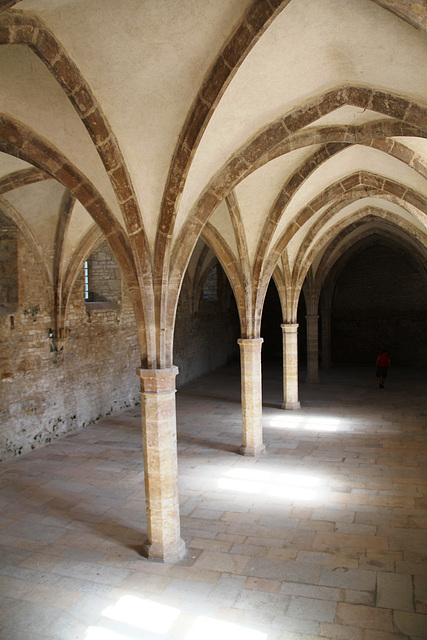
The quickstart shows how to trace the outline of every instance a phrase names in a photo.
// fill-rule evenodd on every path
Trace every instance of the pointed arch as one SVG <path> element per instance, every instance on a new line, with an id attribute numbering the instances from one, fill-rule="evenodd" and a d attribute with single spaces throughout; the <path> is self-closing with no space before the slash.
<path id="1" fill-rule="evenodd" d="M 105 168 L 120 207 L 129 237 L 129 246 L 138 283 L 143 291 L 145 314 L 147 327 L 154 327 L 154 300 L 151 258 L 138 202 L 130 176 L 116 138 L 99 104 L 84 77 L 55 36 L 39 18 L 11 10 L 0 11 L 0 45 L 26 45 L 35 53 L 60 85 L 73 106 L 90 136 Z M 150 334 L 147 341 L 147 368 L 156 367 L 155 340 Z M 136 308 L 136 317 L 140 317 L 140 313 Z M 122 254 L 122 263 L 126 260 Z M 136 303 L 136 291 L 133 296 Z M 58 174 L 57 179 L 61 181 Z"/>
<path id="2" fill-rule="evenodd" d="M 137 321 L 142 354 L 151 362 L 155 361 L 145 320 L 146 306 L 141 297 L 133 255 L 124 232 L 110 211 L 107 204 L 89 181 L 54 148 L 23 125 L 3 115 L 0 119 L 0 151 L 14 155 L 39 168 L 66 187 L 70 192 L 84 207 L 98 225 L 109 242 L 126 280 L 132 300 Z"/>
<path id="3" fill-rule="evenodd" d="M 427 108 L 420 104 L 389 93 L 358 86 L 346 86 L 327 92 L 316 97 L 302 108 L 297 109 L 270 124 L 239 150 L 214 177 L 194 205 L 175 243 L 171 258 L 171 275 L 173 279 L 179 272 L 183 273 L 193 247 L 204 225 L 219 204 L 237 184 L 255 170 L 271 160 L 291 150 L 314 144 L 341 143 L 363 143 L 374 139 L 409 135 L 419 137 L 427 137 Z M 358 127 L 343 126 L 339 127 L 305 128 L 320 118 L 345 105 L 355 106 L 375 111 L 401 120 L 388 120 Z"/>

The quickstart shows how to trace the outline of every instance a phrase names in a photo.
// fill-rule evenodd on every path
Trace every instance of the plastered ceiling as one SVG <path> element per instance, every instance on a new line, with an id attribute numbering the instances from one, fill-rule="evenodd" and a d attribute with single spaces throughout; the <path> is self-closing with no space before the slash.
<path id="1" fill-rule="evenodd" d="M 383 211 L 377 225 L 392 224 L 396 234 L 426 233 L 427 165 L 427 2 L 418 0 L 161 0 L 23 0 L 4 3 L 0 13 L 0 100 L 1 130 L 0 177 L 2 210 L 13 206 L 15 221 L 37 239 L 53 281 L 65 273 L 71 260 L 80 265 L 96 231 L 119 238 L 131 254 L 137 275 L 142 281 L 147 273 L 183 275 L 200 237 L 225 261 L 217 248 L 222 242 L 238 272 L 270 278 L 274 270 L 310 256 L 349 221 L 369 206 Z M 59 265 L 59 274 L 53 274 L 54 264 Z M 286 261 L 276 261 L 285 251 Z"/>

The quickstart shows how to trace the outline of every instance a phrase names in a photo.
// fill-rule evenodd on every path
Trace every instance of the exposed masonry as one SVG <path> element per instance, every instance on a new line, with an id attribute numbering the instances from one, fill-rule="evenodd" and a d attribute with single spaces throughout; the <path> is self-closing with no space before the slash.
<path id="1" fill-rule="evenodd" d="M 364 366 L 373 365 L 380 349 L 387 349 L 395 364 L 412 368 L 424 366 L 427 349 L 427 337 L 425 331 L 425 319 L 427 312 L 427 282 L 426 273 L 408 251 L 402 250 L 401 245 L 390 239 L 370 235 L 343 256 L 343 266 L 338 263 L 334 271 L 337 275 L 333 301 L 333 332 L 332 359 L 335 365 L 349 362 Z M 363 315 L 359 312 L 363 301 Z"/>
<path id="2" fill-rule="evenodd" d="M 72 289 L 68 305 L 66 338 L 62 340 L 49 339 L 49 330 L 54 330 L 54 317 L 51 299 L 38 263 L 30 247 L 20 232 L 15 228 L 18 244 L 18 253 L 15 257 L 19 286 L 19 298 L 13 307 L 0 315 L 0 379 L 2 401 L 0 411 L 0 459 L 22 454 L 89 425 L 101 417 L 140 403 L 140 393 L 136 371 L 141 359 L 135 318 L 130 298 L 123 281 L 121 285 L 120 305 L 85 304 L 83 273 L 81 269 Z M 175 340 L 175 358 L 180 372 L 176 381 L 179 386 L 227 362 L 237 354 L 238 321 L 235 307 L 229 305 L 228 285 L 222 280 L 218 303 L 201 303 L 194 310 L 191 287 L 185 287 L 178 310 Z M 102 271 L 107 275 L 108 286 L 111 286 L 111 250 L 103 243 L 94 253 L 98 284 L 103 284 Z M 218 346 L 215 336 L 219 329 L 224 339 Z"/>
<path id="3" fill-rule="evenodd" d="M 109 303 L 117 305 L 121 305 L 121 284 L 120 271 L 117 263 L 106 240 L 91 254 L 88 260 L 88 301 L 92 303 Z"/>
<path id="4" fill-rule="evenodd" d="M 18 233 L 19 304 L 15 312 L 0 316 L 0 336 L 2 345 L 0 361 L 2 403 L 1 407 L 0 458 L 4 458 L 23 453 L 90 424 L 100 417 L 140 402 L 135 369 L 140 359 L 134 315 L 128 294 L 123 289 L 123 302 L 119 310 L 105 310 L 87 311 L 83 291 L 83 273 L 77 281 L 70 303 L 68 315 L 69 334 L 62 351 L 57 342 L 49 337 L 49 329 L 54 328 L 52 306 L 38 263 L 22 235 Z"/>
<path id="5" fill-rule="evenodd" d="M 26 169 L 17 171 L 8 175 L 0 181 L 0 195 L 2 195 L 17 188 L 48 179 L 49 177 L 45 172 L 35 168 Z"/>
<path id="6" fill-rule="evenodd" d="M 322 246 L 328 245 L 328 252 L 323 255 L 316 272 L 315 285 L 318 297 L 325 280 L 337 261 L 350 250 L 354 243 L 350 236 L 355 230 L 359 230 L 357 236 L 358 242 L 368 235 L 370 236 L 376 231 L 386 237 L 397 239 L 400 245 L 406 247 L 408 251 L 414 255 L 427 272 L 427 262 L 424 249 L 427 240 L 427 236 L 418 230 L 411 234 L 405 242 L 397 232 L 403 223 L 397 217 L 387 216 L 385 225 L 379 223 L 384 216 L 384 210 L 368 207 L 351 217 L 351 222 L 343 221 L 337 228 L 333 238 L 331 233 L 326 233 Z M 308 252 L 308 261 L 313 256 Z M 376 224 L 373 228 L 372 223 Z"/>
<path id="7" fill-rule="evenodd" d="M 0 213 L 0 314 L 4 314 L 15 311 L 18 301 L 18 285 L 17 262 L 17 252 L 18 248 L 17 241 L 17 228 L 13 223 Z"/>
<path id="8" fill-rule="evenodd" d="M 220 275 L 216 302 L 206 301 L 201 298 L 201 288 L 196 284 L 193 290 L 187 276 L 179 299 L 174 337 L 174 364 L 178 366 L 179 371 L 176 382 L 178 388 L 190 381 L 215 369 L 238 357 L 237 340 L 240 334 L 237 310 L 229 292 L 229 286 L 224 277 Z"/>

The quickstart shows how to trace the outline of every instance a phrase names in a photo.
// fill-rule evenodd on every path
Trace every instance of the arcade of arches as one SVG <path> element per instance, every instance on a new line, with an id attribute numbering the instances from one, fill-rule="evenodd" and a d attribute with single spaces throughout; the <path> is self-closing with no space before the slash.
<path id="1" fill-rule="evenodd" d="M 319 380 L 319 366 L 372 364 L 381 345 L 389 349 L 397 366 L 427 365 L 427 7 L 423 0 L 125 0 L 0 0 L 0 166 L 1 444 L 3 458 L 19 455 L 87 425 L 101 416 L 141 402 L 148 527 L 147 553 L 150 558 L 172 561 L 184 554 L 179 525 L 175 401 L 176 387 L 240 357 L 242 413 L 241 455 L 258 456 L 264 449 L 261 421 L 261 356 L 282 363 L 284 412 L 299 410 L 298 369 L 313 383 Z"/>

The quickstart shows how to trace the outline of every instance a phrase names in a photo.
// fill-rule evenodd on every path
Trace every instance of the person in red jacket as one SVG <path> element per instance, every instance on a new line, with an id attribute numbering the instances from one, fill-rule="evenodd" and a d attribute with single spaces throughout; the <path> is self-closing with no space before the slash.
<path id="1" fill-rule="evenodd" d="M 380 388 L 384 388 L 385 379 L 387 378 L 388 370 L 390 366 L 390 359 L 386 351 L 383 351 L 378 357 L 376 363 L 377 370 L 376 375 L 378 382 Z"/>

